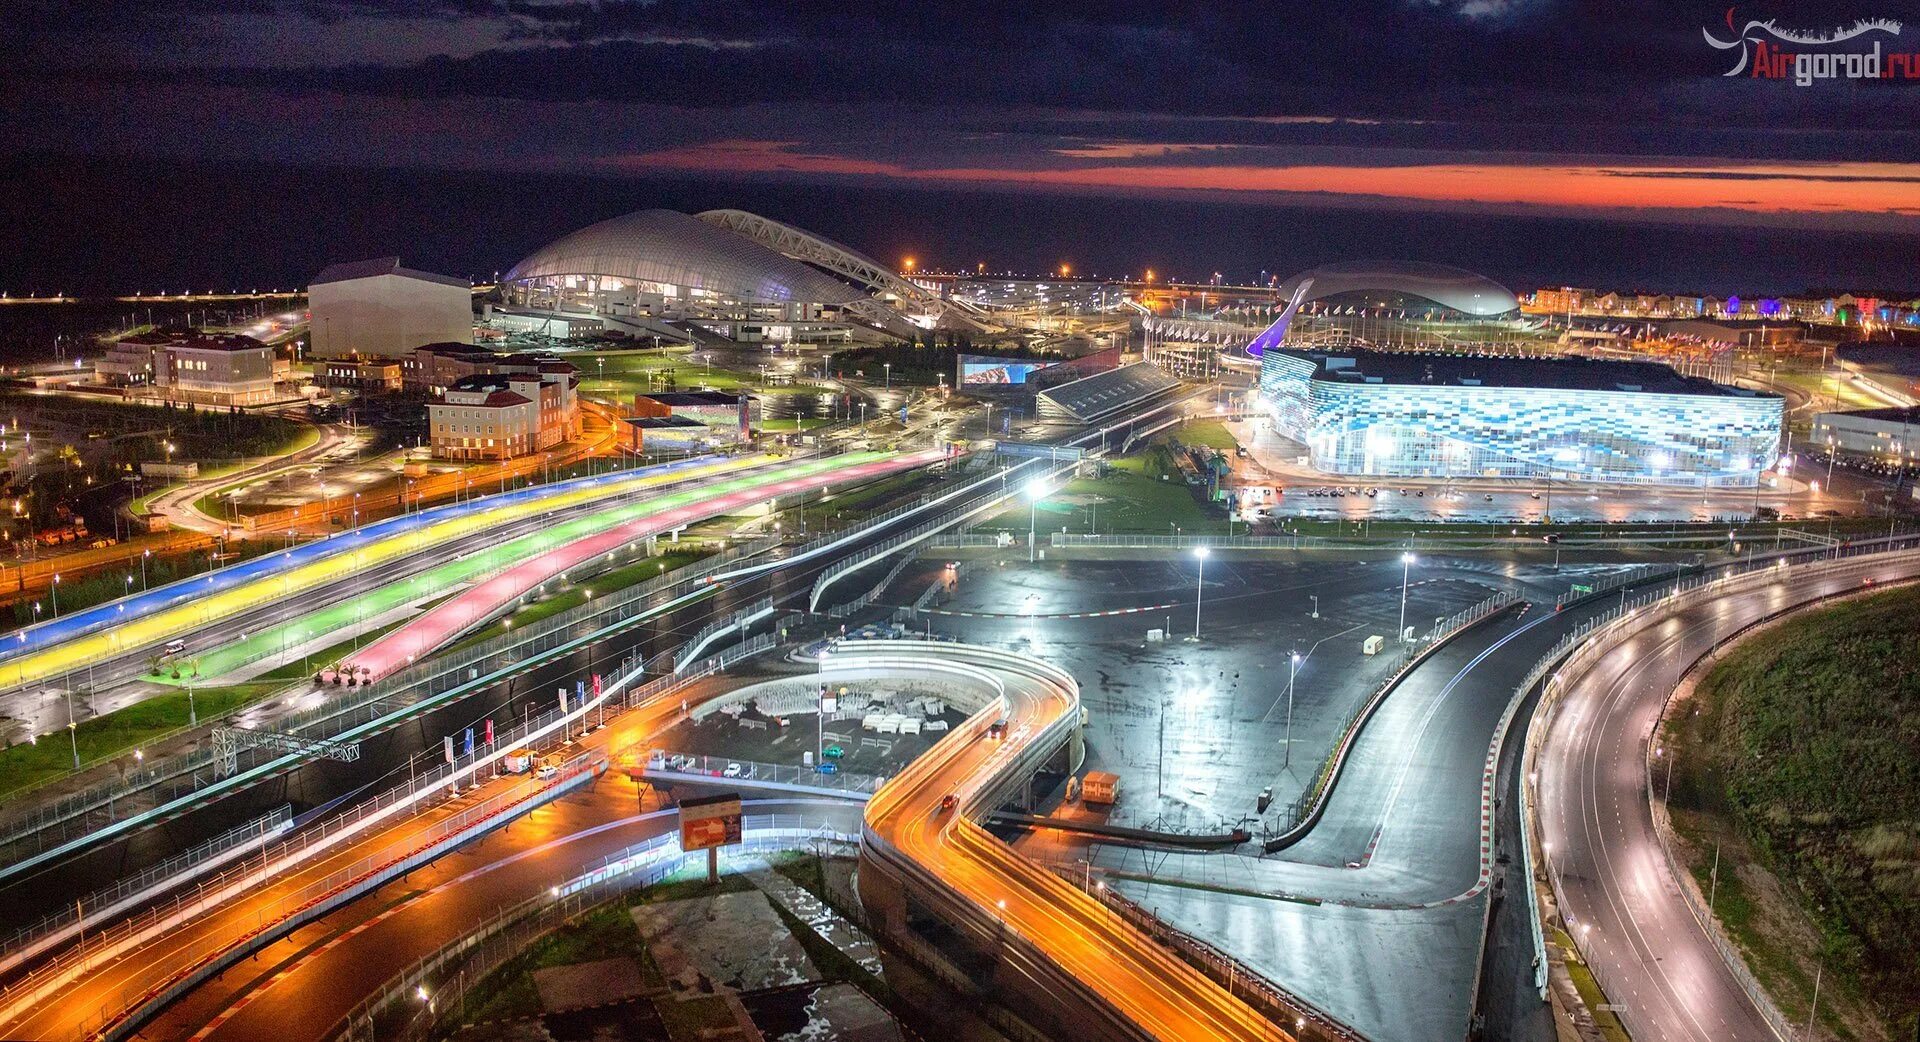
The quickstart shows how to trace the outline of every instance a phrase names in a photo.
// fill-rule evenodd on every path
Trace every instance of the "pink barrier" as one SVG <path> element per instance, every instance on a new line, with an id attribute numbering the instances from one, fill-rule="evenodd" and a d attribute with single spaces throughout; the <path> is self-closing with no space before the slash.
<path id="1" fill-rule="evenodd" d="M 428 653 L 550 579 L 570 569 L 640 539 L 745 508 L 778 497 L 844 483 L 869 480 L 950 458 L 943 450 L 930 450 L 863 464 L 848 469 L 770 483 L 703 500 L 637 519 L 533 557 L 456 595 L 356 652 L 349 668 L 366 683 L 378 679 Z"/>

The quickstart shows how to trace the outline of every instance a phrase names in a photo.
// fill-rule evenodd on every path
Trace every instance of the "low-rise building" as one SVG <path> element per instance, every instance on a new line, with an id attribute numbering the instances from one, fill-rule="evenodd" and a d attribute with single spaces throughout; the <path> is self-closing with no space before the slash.
<path id="1" fill-rule="evenodd" d="M 428 344 L 416 349 L 401 363 L 403 385 L 406 390 L 422 392 L 438 399 L 457 381 L 474 376 L 497 375 L 538 375 L 575 377 L 578 371 L 573 364 L 550 355 L 496 352 L 483 347 L 457 343 Z"/>
<path id="2" fill-rule="evenodd" d="M 182 402 L 226 406 L 259 404 L 274 399 L 275 353 L 272 347 L 252 337 L 238 334 L 211 334 L 195 330 L 176 331 L 157 330 L 116 340 L 95 366 L 101 383 L 131 389 L 136 393 Z"/>
<path id="3" fill-rule="evenodd" d="M 748 395 L 714 391 L 644 393 L 635 395 L 633 410 L 635 415 L 641 417 L 682 417 L 705 424 L 729 438 L 738 439 L 748 437 L 751 427 L 760 422 L 760 405 L 757 399 Z"/>
<path id="4" fill-rule="evenodd" d="M 684 416 L 639 416 L 624 418 L 621 422 L 621 445 L 624 450 L 632 453 L 685 451 L 696 452 L 711 448 L 725 440 L 714 427 Z"/>
<path id="5" fill-rule="evenodd" d="M 315 364 L 315 384 L 329 389 L 352 390 L 368 393 L 389 393 L 401 391 L 403 384 L 402 365 L 399 361 L 342 359 L 325 361 Z"/>
<path id="6" fill-rule="evenodd" d="M 1869 456 L 1887 461 L 1920 459 L 1920 408 L 1891 407 L 1887 408 L 1842 412 L 1822 412 L 1814 416 L 1810 442 L 1816 449 L 1828 449 L 1843 454 Z"/>

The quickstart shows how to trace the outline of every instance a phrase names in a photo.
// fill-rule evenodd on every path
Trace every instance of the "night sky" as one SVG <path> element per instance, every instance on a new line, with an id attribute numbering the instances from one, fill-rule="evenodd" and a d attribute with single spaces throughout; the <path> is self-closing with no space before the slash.
<path id="1" fill-rule="evenodd" d="M 0 231 L 64 235 L 39 261 L 13 250 L 0 289 L 67 279 L 121 282 L 74 266 L 122 240 L 89 241 L 87 191 L 127 197 L 108 203 L 204 225 L 231 219 L 181 188 L 236 169 L 279 171 L 316 165 L 483 176 L 511 195 L 530 186 L 632 180 L 631 205 L 592 200 L 556 210 L 550 233 L 652 202 L 647 185 L 690 184 L 749 207 L 858 193 L 1089 198 L 1194 207 L 1265 205 L 1321 223 L 1365 210 L 1376 255 L 1378 215 L 1415 212 L 1663 227 L 1707 245 L 1721 228 L 1730 251 L 1771 240 L 1786 259 L 1824 260 L 1802 282 L 1900 279 L 1899 244 L 1920 234 L 1920 85 L 1782 81 L 1723 75 L 1746 50 L 1710 47 L 1702 31 L 1731 41 L 1754 19 L 1798 31 L 1829 31 L 1870 17 L 1913 21 L 1846 44 L 1920 53 L 1920 6 L 1864 0 L 1738 8 L 1645 0 L 1579 4 L 1533 0 L 1353 0 L 1339 3 L 721 2 L 109 0 L 65 5 L 8 4 L 0 143 L 20 186 L 53 186 L 1 204 Z M 975 258 L 989 246 L 943 244 L 939 222 L 910 232 L 866 221 L 864 248 L 915 251 L 924 265 L 1049 264 L 1044 255 L 1111 251 L 1111 266 L 1154 261 L 1235 268 L 1240 277 L 1293 261 L 1287 248 L 1221 254 L 1128 239 L 1124 229 L 1048 229 L 1046 241 L 994 218 L 994 205 L 967 224 L 994 226 L 1006 239 L 998 257 Z M 154 277 L 283 277 L 311 261 L 303 252 L 265 264 L 225 241 L 189 270 L 164 232 Z M 1633 266 L 1642 231 L 1594 238 L 1595 274 L 1671 278 L 1669 262 Z M 509 265 L 525 243 L 477 243 L 448 263 Z M 247 177 L 249 208 L 296 207 L 292 180 L 276 202 L 269 173 Z M 1839 235 L 1874 241 L 1853 271 L 1819 257 Z M 304 229 L 316 251 L 359 247 L 359 228 Z M 786 217 L 854 240 L 834 214 Z M 1701 259 L 1716 283 L 1738 253 Z M 76 156 L 93 180 L 70 181 L 56 172 Z M 1540 278 L 1580 277 L 1552 255 Z M 1424 239 L 1397 252 L 1446 260 Z M 274 235 L 300 224 L 253 217 Z M 470 200 L 484 222 L 499 200 Z"/>

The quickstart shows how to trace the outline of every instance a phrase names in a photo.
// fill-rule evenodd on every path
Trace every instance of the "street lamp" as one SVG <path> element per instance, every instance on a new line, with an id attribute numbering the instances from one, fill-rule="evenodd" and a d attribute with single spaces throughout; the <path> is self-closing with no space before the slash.
<path id="1" fill-rule="evenodd" d="M 883 389 L 890 389 L 890 378 L 891 362 L 883 363 L 883 369 L 885 372 L 885 379 Z"/>
<path id="2" fill-rule="evenodd" d="M 1287 705 L 1286 740 L 1283 764 L 1283 770 L 1290 768 L 1291 740 L 1291 722 L 1293 713 L 1294 697 L 1294 683 L 1298 665 L 1301 661 L 1301 655 L 1297 651 L 1290 653 L 1289 680 L 1287 691 Z"/>
<path id="3" fill-rule="evenodd" d="M 55 573 L 52 578 L 51 590 L 52 614 L 54 619 L 58 619 L 58 614 L 57 591 L 61 581 L 61 577 L 59 573 Z"/>
<path id="4" fill-rule="evenodd" d="M 1403 643 L 1405 640 L 1405 617 L 1408 582 L 1411 564 L 1417 559 L 1411 552 L 1402 554 L 1401 558 L 1403 565 L 1403 582 L 1400 612 L 1399 633 Z"/>
<path id="5" fill-rule="evenodd" d="M 1032 564 L 1036 559 L 1037 540 L 1036 536 L 1037 520 L 1037 504 L 1046 494 L 1047 490 L 1044 480 L 1036 478 L 1029 481 L 1026 488 L 1030 503 L 1029 560 Z"/>
<path id="6" fill-rule="evenodd" d="M 1194 549 L 1194 555 L 1198 563 L 1198 570 L 1196 584 L 1196 602 L 1193 640 L 1198 641 L 1200 637 L 1200 626 L 1204 579 L 1204 564 L 1209 554 L 1209 550 L 1205 545 Z"/>

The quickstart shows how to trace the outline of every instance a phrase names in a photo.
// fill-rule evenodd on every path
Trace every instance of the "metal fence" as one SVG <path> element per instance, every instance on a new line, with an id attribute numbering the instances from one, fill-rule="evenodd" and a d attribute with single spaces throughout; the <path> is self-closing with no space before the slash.
<path id="1" fill-rule="evenodd" d="M 862 798 L 872 795 L 886 781 L 886 777 L 838 771 L 822 773 L 818 764 L 812 766 L 744 760 L 698 754 L 682 754 L 662 749 L 651 754 L 644 775 L 671 781 L 738 783 L 745 786 L 822 793 Z M 671 766 L 677 757 L 684 761 L 681 766 Z"/>
<path id="2" fill-rule="evenodd" d="M 1323 1009 L 1292 992 L 1286 990 L 1222 950 L 1179 929 L 1085 872 L 1061 865 L 1047 865 L 1051 871 L 1088 895 L 1124 922 L 1171 952 L 1260 1013 L 1265 1019 L 1286 1029 L 1290 1036 L 1304 1028 L 1308 1019 L 1314 1022 L 1324 1037 L 1355 1042 L 1365 1042 L 1365 1037 Z"/>
<path id="3" fill-rule="evenodd" d="M 1329 796 L 1338 773 L 1360 732 L 1388 695 L 1422 655 L 1432 651 L 1451 637 L 1519 602 L 1519 595 L 1503 589 L 1491 597 L 1436 622 L 1425 637 L 1411 642 L 1397 641 L 1399 660 L 1397 666 L 1356 709 L 1343 729 L 1341 739 L 1323 761 L 1302 796 L 1287 806 L 1288 826 L 1263 844 L 1268 852 L 1276 851 L 1298 841 L 1316 822 Z"/>
<path id="4" fill-rule="evenodd" d="M 1536 974 L 1536 985 L 1544 991 L 1544 928 L 1532 879 L 1538 863 L 1533 847 L 1533 807 L 1538 797 L 1535 765 L 1566 683 L 1639 629 L 1622 624 L 1649 607 L 1668 613 L 1726 593 L 1730 584 L 1772 581 L 1788 563 L 1786 557 L 1718 566 L 1713 572 L 1680 576 L 1650 591 L 1623 596 L 1621 603 L 1585 622 L 1555 645 L 1525 676 L 1515 695 L 1516 704 L 1537 685 L 1545 685 L 1523 755 L 1521 794 L 1522 852 L 1529 876 L 1526 900 L 1534 935 L 1534 948 L 1543 970 Z M 1795 1038 L 1794 1029 L 1750 972 L 1737 948 L 1725 937 L 1717 921 L 1702 905 L 1693 879 L 1676 864 L 1665 830 L 1658 827 L 1665 814 L 1664 804 L 1653 802 L 1651 781 L 1646 782 L 1666 865 L 1691 911 L 1758 1012 L 1782 1039 Z M 1913 557 L 1913 538 L 1904 537 L 1873 541 L 1865 547 L 1834 547 L 1800 558 L 1827 574 L 1864 570 L 1891 559 L 1885 551 Z M 1602 965 L 1589 961 L 1587 967 L 1603 990 L 1611 989 Z M 1557 899 L 1563 902 L 1559 881 L 1548 862 L 1545 876 Z"/>
<path id="5" fill-rule="evenodd" d="M 143 902 L 245 854 L 254 847 L 292 827 L 291 805 L 283 805 L 266 815 L 222 833 L 190 849 L 144 869 L 55 912 L 17 931 L 0 946 L 0 973 L 4 973 L 53 944 L 85 930 L 88 919 L 121 912 L 134 903 Z"/>
<path id="6" fill-rule="evenodd" d="M 816 611 L 827 588 L 842 577 L 900 549 L 928 540 L 936 533 L 997 508 L 1008 499 L 1020 494 L 1021 486 L 1009 480 L 1016 473 L 1031 467 L 1044 472 L 1044 478 L 1052 478 L 1071 469 L 1071 465 L 1045 470 L 1043 465 L 1048 461 L 1034 459 L 968 486 L 969 489 L 998 480 L 1004 486 L 999 492 L 913 527 L 840 562 L 821 573 L 814 585 L 809 601 L 809 611 Z"/>
<path id="7" fill-rule="evenodd" d="M 430 658 L 365 687 L 347 687 L 318 706 L 277 719 L 274 726 L 285 734 L 318 729 L 310 738 L 335 739 L 382 717 L 421 707 L 463 687 L 483 683 L 499 671 L 523 667 L 531 658 L 561 652 L 603 637 L 636 619 L 642 600 L 697 579 L 775 546 L 778 540 L 766 539 L 746 544 L 663 575 L 456 652 Z M 81 829 L 97 828 L 121 820 L 121 810 L 152 811 L 191 795 L 217 781 L 212 750 L 198 749 L 159 760 L 41 807 L 0 826 L 0 848 L 11 848 L 30 838 L 37 840 L 31 850 L 9 850 L 8 862 L 31 857 L 73 839 L 74 830 L 54 827 L 86 817 Z M 241 753 L 243 771 L 267 761 L 271 754 L 257 748 Z M 209 717 L 198 724 L 205 727 L 221 719 Z M 91 820 L 104 809 L 105 822 Z"/>
<path id="8" fill-rule="evenodd" d="M 89 944 L 68 950 L 0 992 L 0 1009 L 40 998 L 70 976 L 216 906 L 240 892 L 330 849 L 339 841 L 402 811 L 425 812 L 424 799 L 441 788 L 454 788 L 490 765 L 497 772 L 500 760 L 515 746 L 535 747 L 571 739 L 575 720 L 585 729 L 594 713 L 603 724 L 608 703 L 620 709 L 645 703 L 722 668 L 725 658 L 703 659 L 682 676 L 660 677 L 634 687 L 644 674 L 638 668 L 618 678 L 601 697 L 563 713 L 557 708 L 509 727 L 490 746 L 466 753 L 317 825 L 302 830 L 293 837 L 176 896 L 89 938 Z M 435 825 L 432 835 L 443 839 L 490 816 L 525 804 L 530 795 L 514 790 Z M 316 891 L 313 884 L 300 890 L 307 898 L 300 902 L 275 901 L 274 909 L 311 910 L 320 898 L 358 885 L 353 874 L 379 869 L 377 853 L 327 876 L 333 887 Z M 101 1004 L 101 1027 L 117 1022 L 135 1005 L 156 1001 L 151 993 L 133 994 L 129 991 Z M 224 947 L 201 952 L 181 962 L 201 975 L 226 952 Z M 578 777 L 585 768 L 583 756 L 563 769 L 554 786 Z M 735 653 L 742 655 L 764 650 L 744 647 Z M 279 922 L 262 912 L 262 923 Z M 175 981 L 169 992 L 184 986 Z M 553 789 L 537 787 L 534 794 Z M 418 850 L 417 838 L 408 842 Z"/>

